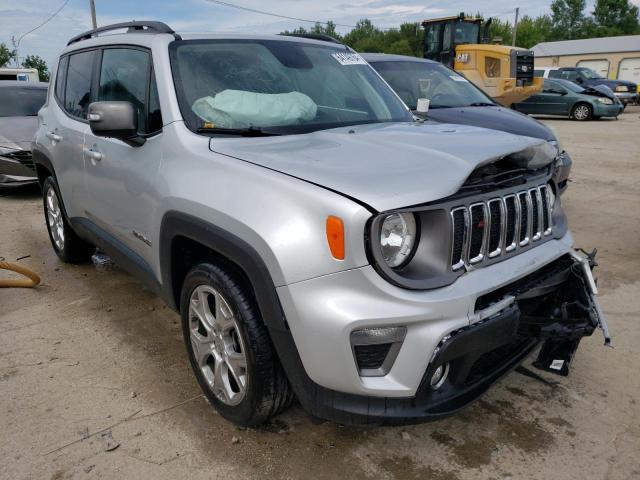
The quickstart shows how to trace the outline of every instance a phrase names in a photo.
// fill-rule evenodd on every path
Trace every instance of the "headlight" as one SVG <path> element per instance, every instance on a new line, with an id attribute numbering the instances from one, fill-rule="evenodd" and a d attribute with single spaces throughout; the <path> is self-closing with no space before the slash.
<path id="1" fill-rule="evenodd" d="M 380 237 L 380 242 L 382 254 L 385 261 L 389 267 L 394 268 L 401 266 L 411 258 L 416 241 L 416 222 L 413 214 L 407 213 L 392 213 L 384 218 L 381 226 Z"/>
<path id="2" fill-rule="evenodd" d="M 616 86 L 615 91 L 618 92 L 628 92 L 628 87 L 623 85 L 618 85 L 620 86 Z"/>
<path id="3" fill-rule="evenodd" d="M 608 105 L 612 105 L 613 103 L 612 99 L 603 97 L 598 97 L 596 100 L 601 103 Z"/>

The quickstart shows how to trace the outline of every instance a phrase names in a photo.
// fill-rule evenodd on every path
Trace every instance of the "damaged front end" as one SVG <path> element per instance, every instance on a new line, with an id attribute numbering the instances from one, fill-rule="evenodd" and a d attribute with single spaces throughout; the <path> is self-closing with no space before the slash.
<path id="1" fill-rule="evenodd" d="M 520 280 L 479 298 L 475 308 L 481 311 L 497 304 L 507 305 L 514 304 L 519 312 L 518 325 L 515 333 L 516 339 L 532 339 L 542 344 L 534 366 L 540 369 L 562 375 L 568 375 L 571 362 L 582 338 L 591 335 L 597 327 L 602 330 L 605 346 L 611 346 L 611 340 L 606 321 L 597 297 L 597 288 L 591 269 L 596 266 L 595 251 L 589 254 L 575 251 L 562 257 L 532 274 Z"/>

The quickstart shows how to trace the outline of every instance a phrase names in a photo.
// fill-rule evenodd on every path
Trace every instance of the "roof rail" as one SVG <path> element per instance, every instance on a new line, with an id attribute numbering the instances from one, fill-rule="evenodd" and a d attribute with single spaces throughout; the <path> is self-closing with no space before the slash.
<path id="1" fill-rule="evenodd" d="M 95 37 L 100 33 L 127 28 L 127 33 L 132 33 L 136 32 L 143 33 L 165 33 L 172 34 L 178 41 L 181 37 L 175 33 L 168 25 L 162 22 L 154 21 L 132 21 L 130 22 L 125 22 L 108 25 L 87 31 L 76 36 L 70 39 L 67 46 L 77 42 Z"/>
<path id="2" fill-rule="evenodd" d="M 331 36 L 323 34 L 309 33 L 283 33 L 279 35 L 294 37 L 306 38 L 316 40 L 329 42 L 338 44 L 342 44 L 342 42 Z"/>

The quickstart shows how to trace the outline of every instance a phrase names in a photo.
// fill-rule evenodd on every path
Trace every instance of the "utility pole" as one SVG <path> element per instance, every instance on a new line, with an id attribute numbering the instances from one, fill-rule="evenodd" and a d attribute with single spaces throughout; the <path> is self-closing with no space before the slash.
<path id="1" fill-rule="evenodd" d="M 515 20 L 513 29 L 512 40 L 512 46 L 516 47 L 516 41 L 518 22 L 519 12 L 519 8 L 518 6 L 515 10 Z"/>
<path id="2" fill-rule="evenodd" d="M 93 29 L 96 29 L 97 27 L 96 13 L 95 6 L 95 0 L 89 0 L 91 12 L 92 25 Z"/>

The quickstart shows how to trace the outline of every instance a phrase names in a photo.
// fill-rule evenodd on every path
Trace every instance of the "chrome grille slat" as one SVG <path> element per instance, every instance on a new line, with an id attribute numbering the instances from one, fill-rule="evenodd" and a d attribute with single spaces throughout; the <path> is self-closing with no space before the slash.
<path id="1" fill-rule="evenodd" d="M 548 185 L 541 185 L 536 187 L 453 208 L 449 211 L 452 228 L 451 269 L 455 271 L 512 253 L 517 250 L 530 248 L 533 243 L 552 233 L 552 222 Z"/>

